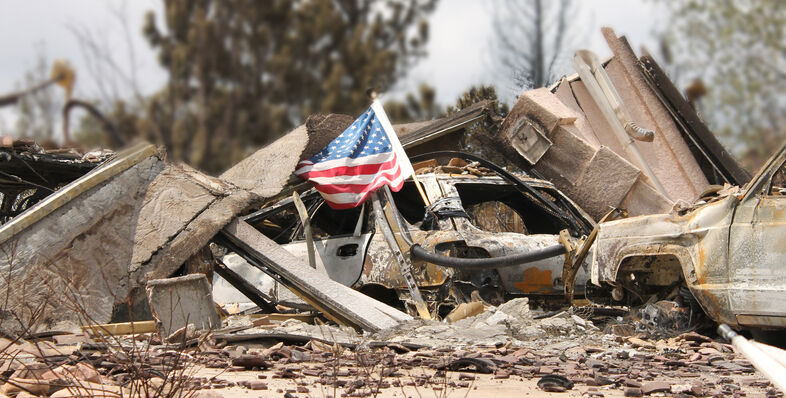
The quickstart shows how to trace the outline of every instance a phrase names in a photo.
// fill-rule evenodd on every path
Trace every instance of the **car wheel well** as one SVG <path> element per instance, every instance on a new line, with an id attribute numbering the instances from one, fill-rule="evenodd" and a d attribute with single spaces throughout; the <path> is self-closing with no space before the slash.
<path id="1" fill-rule="evenodd" d="M 665 253 L 646 255 L 632 255 L 623 259 L 617 273 L 615 287 L 617 301 L 626 301 L 628 305 L 644 304 L 655 294 L 659 300 L 677 294 L 680 287 L 684 285 L 684 280 L 682 267 L 679 257 L 673 254 Z"/>

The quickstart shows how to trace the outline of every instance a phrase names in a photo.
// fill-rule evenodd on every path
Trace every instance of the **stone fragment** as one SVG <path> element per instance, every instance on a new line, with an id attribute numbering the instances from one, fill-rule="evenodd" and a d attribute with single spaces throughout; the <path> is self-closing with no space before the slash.
<path id="1" fill-rule="evenodd" d="M 703 355 L 716 355 L 721 353 L 716 349 L 714 348 L 705 347 L 699 349 L 698 352 L 699 353 Z"/>
<path id="2" fill-rule="evenodd" d="M 200 390 L 202 391 L 198 391 L 191 397 L 196 398 L 223 398 L 223 395 L 214 391 L 206 390 Z"/>
<path id="3" fill-rule="evenodd" d="M 642 394 L 649 395 L 653 393 L 660 392 L 667 392 L 671 391 L 671 384 L 667 382 L 663 381 L 654 381 L 648 382 L 642 384 L 641 388 Z"/>
<path id="4" fill-rule="evenodd" d="M 693 386 L 690 384 L 672 384 L 670 388 L 670 392 L 673 394 L 681 394 L 688 393 L 692 392 Z"/>
<path id="5" fill-rule="evenodd" d="M 232 366 L 239 366 L 248 369 L 258 368 L 259 369 L 266 369 L 270 367 L 269 363 L 263 356 L 259 355 L 241 355 L 241 356 L 232 360 Z"/>
<path id="6" fill-rule="evenodd" d="M 119 386 L 107 385 L 87 382 L 83 382 L 57 391 L 50 396 L 52 398 L 79 398 L 84 397 L 107 398 L 120 398 L 123 396 L 123 392 Z"/>
<path id="7" fill-rule="evenodd" d="M 156 321 L 161 337 L 168 337 L 178 330 L 192 324 L 199 330 L 211 330 L 221 327 L 221 321 L 216 311 L 212 297 L 212 292 L 209 282 L 204 274 L 193 274 L 174 278 L 150 280 L 147 284 L 146 290 L 151 310 Z"/>
<path id="8" fill-rule="evenodd" d="M 642 384 L 639 381 L 631 379 L 627 379 L 625 382 L 625 385 L 629 387 L 631 387 L 640 388 Z"/>
<path id="9" fill-rule="evenodd" d="M 37 395 L 47 395 L 52 387 L 49 382 L 34 379 L 10 378 L 0 389 L 0 394 L 4 394 L 10 396 L 15 396 L 24 391 L 28 391 Z"/>
<path id="10" fill-rule="evenodd" d="M 695 332 L 689 332 L 683 334 L 679 336 L 678 337 L 686 341 L 701 342 L 712 342 L 712 339 L 708 337 Z"/>
<path id="11" fill-rule="evenodd" d="M 248 382 L 247 388 L 253 390 L 268 390 L 268 387 L 267 383 L 257 380 L 252 381 Z"/>
<path id="12" fill-rule="evenodd" d="M 600 374 L 596 374 L 595 373 L 594 378 L 595 383 L 599 386 L 604 386 L 609 385 L 614 383 L 614 381 L 608 377 L 605 376 Z"/>
<path id="13" fill-rule="evenodd" d="M 643 396 L 643 393 L 641 389 L 637 387 L 627 387 L 624 391 L 624 396 L 627 397 L 639 397 Z"/>
<path id="14" fill-rule="evenodd" d="M 531 119 L 536 121 L 543 126 L 548 134 L 558 125 L 570 124 L 576 121 L 578 114 L 566 105 L 555 95 L 546 88 L 537 88 L 539 89 L 529 90 L 522 93 L 510 113 L 518 113 Z"/>
<path id="15" fill-rule="evenodd" d="M 629 337 L 627 340 L 631 345 L 637 348 L 651 349 L 655 349 L 656 348 L 654 344 L 636 337 Z"/>

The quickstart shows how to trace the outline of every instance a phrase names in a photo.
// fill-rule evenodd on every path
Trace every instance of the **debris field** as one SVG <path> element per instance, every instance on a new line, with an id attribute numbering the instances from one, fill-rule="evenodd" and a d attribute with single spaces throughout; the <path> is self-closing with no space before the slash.
<path id="1" fill-rule="evenodd" d="M 295 175 L 295 171 L 354 126 L 352 115 L 317 115 L 216 177 L 165 159 L 165 150 L 140 141 L 116 152 L 42 148 L 33 141 L 0 139 L 0 293 L 0 397 L 228 397 L 263 396 L 312 397 L 555 395 L 580 396 L 783 397 L 786 351 L 757 340 L 786 329 L 786 275 L 780 269 L 786 260 L 786 146 L 753 176 L 738 166 L 649 54 L 638 58 L 625 38 L 604 27 L 603 33 L 614 56 L 603 61 L 589 51 L 579 50 L 572 61 L 576 72 L 548 87 L 524 91 L 504 118 L 490 101 L 481 101 L 438 120 L 391 126 L 414 172 L 398 189 L 380 188 L 355 207 L 338 208 L 317 187 Z"/>

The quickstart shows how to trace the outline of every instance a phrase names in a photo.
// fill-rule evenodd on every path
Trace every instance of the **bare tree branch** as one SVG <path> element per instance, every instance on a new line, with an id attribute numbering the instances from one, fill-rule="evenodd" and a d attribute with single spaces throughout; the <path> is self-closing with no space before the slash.
<path id="1" fill-rule="evenodd" d="M 569 43 L 577 42 L 569 32 L 574 28 L 571 19 L 578 11 L 572 0 L 526 0 L 522 1 L 498 0 L 493 11 L 493 28 L 494 36 L 491 44 L 497 70 L 504 81 L 513 82 L 513 89 L 517 92 L 524 88 L 545 86 L 559 75 L 560 60 L 568 58 L 565 50 Z"/>

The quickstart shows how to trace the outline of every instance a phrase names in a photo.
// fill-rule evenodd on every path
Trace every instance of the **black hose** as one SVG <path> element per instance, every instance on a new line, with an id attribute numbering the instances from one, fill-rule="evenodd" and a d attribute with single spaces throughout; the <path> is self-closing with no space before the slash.
<path id="1" fill-rule="evenodd" d="M 554 245 L 541 249 L 525 253 L 501 257 L 483 258 L 456 258 L 430 252 L 426 250 L 418 244 L 410 246 L 410 253 L 414 257 L 436 265 L 453 268 L 474 269 L 491 269 L 524 264 L 540 260 L 565 254 L 566 252 L 564 245 Z"/>

